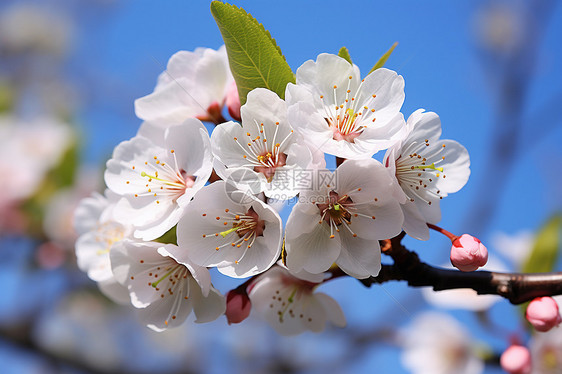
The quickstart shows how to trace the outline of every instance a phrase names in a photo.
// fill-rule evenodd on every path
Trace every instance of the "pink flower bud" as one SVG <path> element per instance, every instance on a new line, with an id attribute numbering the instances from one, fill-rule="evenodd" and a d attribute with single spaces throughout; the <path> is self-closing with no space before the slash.
<path id="1" fill-rule="evenodd" d="M 501 366 L 507 373 L 512 374 L 531 374 L 531 355 L 529 351 L 526 347 L 519 345 L 512 345 L 501 355 L 500 362 Z"/>
<path id="2" fill-rule="evenodd" d="M 235 323 L 239 323 L 246 319 L 249 316 L 251 308 L 251 302 L 245 289 L 240 290 L 239 288 L 229 291 L 226 297 L 226 310 L 225 314 L 229 325 Z"/>
<path id="3" fill-rule="evenodd" d="M 559 313 L 559 308 L 555 300 L 550 297 L 540 297 L 533 300 L 528 306 L 526 312 L 526 318 L 538 332 L 545 332 L 558 325 L 562 322 L 562 318 Z"/>
<path id="4" fill-rule="evenodd" d="M 240 104 L 240 100 L 239 95 L 236 84 L 233 80 L 230 86 L 226 95 L 226 103 L 229 113 L 234 120 L 241 121 L 240 109 L 241 105 Z"/>
<path id="5" fill-rule="evenodd" d="M 467 234 L 463 234 L 462 236 L 453 241 L 453 244 L 451 250 L 450 258 L 452 265 L 465 272 L 473 271 L 486 264 L 488 257 L 488 253 L 486 248 L 479 239 Z"/>

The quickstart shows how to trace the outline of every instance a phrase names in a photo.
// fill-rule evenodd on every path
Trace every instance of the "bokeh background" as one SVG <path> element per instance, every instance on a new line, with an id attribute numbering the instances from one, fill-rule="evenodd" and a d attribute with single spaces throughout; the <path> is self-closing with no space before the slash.
<path id="1" fill-rule="evenodd" d="M 519 309 L 496 297 L 463 303 L 453 294 L 435 298 L 430 293 L 395 282 L 367 289 L 354 279 L 340 279 L 321 287 L 339 302 L 348 318 L 348 328 L 287 338 L 279 336 L 255 315 L 240 325 L 228 326 L 225 317 L 204 326 L 188 322 L 184 327 L 158 334 L 137 323 L 133 308 L 116 306 L 100 294 L 93 282 L 77 269 L 73 249 L 72 211 L 79 199 L 103 188 L 103 167 L 117 143 L 134 136 L 141 122 L 134 115 L 133 101 L 151 92 L 169 57 L 177 51 L 224 44 L 209 9 L 210 1 L 90 0 L 1 1 L 0 8 L 0 184 L 3 195 L 0 202 L 0 373 L 374 373 L 415 373 L 403 364 L 403 341 L 418 313 L 432 309 L 448 314 L 462 323 L 486 364 L 486 373 L 501 373 L 496 358 L 513 339 L 532 343 Z M 256 17 L 271 32 L 293 70 L 323 52 L 335 53 L 344 45 L 364 74 L 395 41 L 400 42 L 386 66 L 404 76 L 406 83 L 405 117 L 420 107 L 440 114 L 444 138 L 459 140 L 470 151 L 472 175 L 464 189 L 442 201 L 443 227 L 457 234 L 469 232 L 483 240 L 491 254 L 489 269 L 518 271 L 532 247 L 534 238 L 549 219 L 562 211 L 562 115 L 562 7 L 555 1 L 359 1 L 246 1 L 232 1 Z M 425 261 L 435 265 L 447 264 L 450 241 L 433 233 L 429 242 L 405 241 Z M 225 292 L 237 284 L 213 274 L 217 288 Z M 562 271 L 559 261 L 552 269 Z"/>

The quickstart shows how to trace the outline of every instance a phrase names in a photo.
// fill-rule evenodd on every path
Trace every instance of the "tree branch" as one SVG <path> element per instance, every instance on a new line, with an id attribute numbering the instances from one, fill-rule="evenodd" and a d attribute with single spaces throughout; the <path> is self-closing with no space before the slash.
<path id="1" fill-rule="evenodd" d="M 382 241 L 382 251 L 394 259 L 394 265 L 383 265 L 378 277 L 371 277 L 360 281 L 367 286 L 377 283 L 384 283 L 390 281 L 407 281 L 408 285 L 414 287 L 421 287 L 430 286 L 436 291 L 451 289 L 468 288 L 475 290 L 479 294 L 494 294 L 504 297 L 514 304 L 520 304 L 541 296 L 550 296 L 562 294 L 562 272 L 554 273 L 531 273 L 527 274 L 515 273 L 502 273 L 485 271 L 463 272 L 457 270 L 434 267 L 421 261 L 416 253 L 408 250 L 401 244 L 402 234 L 394 239 Z"/>

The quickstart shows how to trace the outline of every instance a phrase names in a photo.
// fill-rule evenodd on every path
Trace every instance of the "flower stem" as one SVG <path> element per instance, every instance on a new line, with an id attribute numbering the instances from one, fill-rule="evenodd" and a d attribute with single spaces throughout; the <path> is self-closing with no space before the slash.
<path id="1" fill-rule="evenodd" d="M 444 229 L 438 226 L 433 224 L 427 223 L 427 225 L 429 228 L 434 230 L 446 236 L 453 242 L 457 239 L 459 238 L 459 237 Z"/>

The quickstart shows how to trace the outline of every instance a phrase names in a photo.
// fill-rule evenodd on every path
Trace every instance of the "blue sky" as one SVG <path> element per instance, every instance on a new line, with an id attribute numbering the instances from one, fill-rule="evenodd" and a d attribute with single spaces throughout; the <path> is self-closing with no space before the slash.
<path id="1" fill-rule="evenodd" d="M 471 179 L 464 189 L 444 200 L 442 226 L 460 234 L 465 213 L 477 199 L 477 184 L 485 183 L 484 172 L 490 164 L 491 131 L 494 121 L 496 71 L 491 68 L 479 38 L 479 16 L 488 9 L 485 1 L 358 1 L 346 3 L 334 0 L 286 1 L 232 1 L 253 15 L 271 32 L 293 70 L 322 52 L 335 53 L 344 45 L 348 48 L 355 64 L 365 73 L 395 41 L 400 43 L 386 65 L 405 77 L 406 98 L 402 111 L 406 117 L 418 108 L 434 111 L 441 117 L 444 138 L 455 139 L 467 147 L 471 157 Z M 222 44 L 220 33 L 211 15 L 208 1 L 181 1 L 125 0 L 117 1 L 102 12 L 80 15 L 74 36 L 75 46 L 67 65 L 67 73 L 84 91 L 76 120 L 84 134 L 85 160 L 100 165 L 108 158 L 114 146 L 135 135 L 140 122 L 134 115 L 133 100 L 152 92 L 158 73 L 164 70 L 169 56 L 180 50 L 192 50 L 199 46 L 217 48 Z M 560 116 L 557 112 L 562 91 L 562 7 L 555 5 L 537 50 L 537 62 L 523 108 L 524 136 L 506 185 L 500 196 L 489 230 L 474 234 L 486 241 L 494 231 L 513 233 L 523 229 L 536 230 L 553 213 L 562 209 L 561 175 L 559 166 L 562 161 Z M 343 280 L 328 286 L 326 290 L 341 303 L 352 327 L 388 321 L 398 328 L 412 317 L 395 304 L 394 297 L 407 306 L 419 299 L 419 292 L 403 285 L 389 284 L 382 288 L 364 289 L 358 282 Z M 382 347 L 344 372 L 406 373 L 400 365 L 397 349 Z M 447 262 L 449 245 L 445 239 L 433 234 L 426 244 L 410 240 L 407 245 L 419 251 L 421 258 L 435 265 Z M 491 336 L 478 326 L 472 313 L 461 312 L 454 315 L 466 322 L 479 338 L 488 340 L 500 350 L 506 341 Z M 506 315 L 508 323 L 515 323 L 516 313 L 504 303 L 492 311 L 492 317 L 499 321 Z M 307 338 L 290 340 L 306 349 Z M 555 105 L 545 106 L 553 97 L 559 97 Z M 516 7 L 524 3 L 510 2 Z"/>

